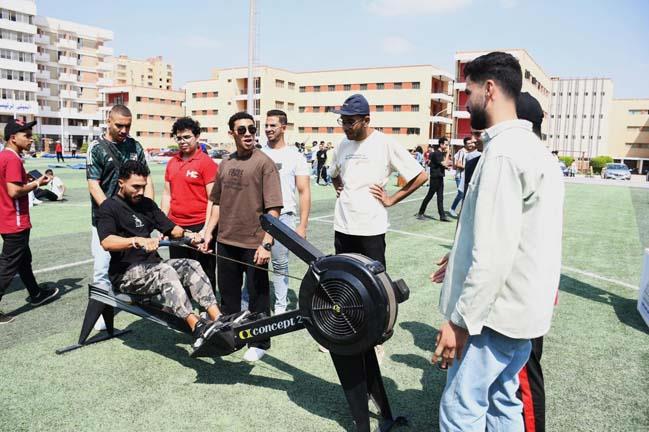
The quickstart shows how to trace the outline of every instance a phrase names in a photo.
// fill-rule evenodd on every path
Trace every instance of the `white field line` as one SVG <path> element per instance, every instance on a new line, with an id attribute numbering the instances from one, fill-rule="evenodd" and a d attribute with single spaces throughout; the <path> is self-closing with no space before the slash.
<path id="1" fill-rule="evenodd" d="M 35 270 L 33 273 L 36 274 L 60 270 L 77 266 L 85 264 L 91 263 L 95 260 L 93 259 L 88 259 L 80 261 L 52 267 Z"/>
<path id="2" fill-rule="evenodd" d="M 603 276 L 590 272 L 567 266 L 562 266 L 562 270 L 573 273 L 579 274 L 591 278 L 603 281 L 634 290 L 639 290 L 639 287 L 613 278 Z M 433 236 L 425 234 L 413 233 L 405 231 L 392 229 L 388 229 L 388 232 L 415 237 L 435 240 L 449 244 L 453 244 L 453 240 L 445 238 Z M 333 221 L 319 219 L 315 221 L 317 222 L 333 224 Z"/>

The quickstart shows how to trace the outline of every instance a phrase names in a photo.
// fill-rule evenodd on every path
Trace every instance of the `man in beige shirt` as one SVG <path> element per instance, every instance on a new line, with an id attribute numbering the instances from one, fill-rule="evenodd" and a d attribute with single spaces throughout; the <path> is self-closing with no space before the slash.
<path id="1" fill-rule="evenodd" d="M 530 339 L 546 334 L 550 326 L 554 299 L 560 275 L 563 192 L 562 179 L 550 154 L 533 133 L 531 123 L 517 119 L 516 103 L 522 84 L 521 70 L 517 60 L 506 53 L 492 53 L 479 57 L 466 65 L 468 103 L 473 129 L 484 130 L 485 150 L 468 187 L 440 298 L 440 310 L 447 320 L 441 327 L 433 360 L 449 367 L 447 382 L 440 404 L 440 430 L 492 430 L 497 424 L 501 430 L 523 431 L 522 406 L 515 394 L 518 387 L 518 373 L 530 356 Z"/>

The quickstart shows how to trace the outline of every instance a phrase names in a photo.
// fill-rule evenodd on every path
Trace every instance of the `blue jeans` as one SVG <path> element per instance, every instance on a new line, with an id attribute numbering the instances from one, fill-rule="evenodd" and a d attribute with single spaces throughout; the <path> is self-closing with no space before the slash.
<path id="1" fill-rule="evenodd" d="M 463 192 L 459 190 L 460 180 L 461 182 L 461 177 L 457 176 L 455 176 L 455 181 L 457 189 L 458 188 L 456 197 L 455 198 L 450 209 L 454 211 L 463 199 L 464 198 L 464 194 Z"/>
<path id="2" fill-rule="evenodd" d="M 98 235 L 97 228 L 93 226 L 92 229 L 91 251 L 94 259 L 93 274 L 93 285 L 102 285 L 106 287 L 107 290 L 111 284 L 108 276 L 108 272 L 110 261 L 110 253 L 104 250 L 101 246 Z"/>
<path id="3" fill-rule="evenodd" d="M 522 402 L 515 396 L 519 386 L 518 374 L 529 358 L 532 343 L 527 339 L 512 339 L 485 327 L 481 334 L 469 337 L 460 361 L 455 361 L 448 371 L 446 384 L 440 402 L 439 424 L 441 432 L 460 431 L 464 432 L 491 431 L 522 432 L 524 428 L 522 413 Z"/>
<path id="4" fill-rule="evenodd" d="M 288 276 L 283 276 L 273 272 L 272 278 L 275 297 L 275 301 L 274 310 L 286 310 L 288 303 L 287 296 L 289 285 L 289 280 Z M 275 241 L 271 251 L 271 259 L 273 270 L 283 274 L 288 274 L 289 250 L 283 245 L 277 241 Z M 294 213 L 285 213 L 280 215 L 279 220 L 295 231 L 295 218 Z M 242 292 L 242 310 L 248 309 L 249 295 L 244 282 L 244 286 Z"/>

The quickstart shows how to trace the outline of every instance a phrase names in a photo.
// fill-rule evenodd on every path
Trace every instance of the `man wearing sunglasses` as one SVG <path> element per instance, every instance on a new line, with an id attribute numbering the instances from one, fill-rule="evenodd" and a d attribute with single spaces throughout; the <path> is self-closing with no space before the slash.
<path id="1" fill-rule="evenodd" d="M 205 241 L 201 247 L 204 252 L 208 250 L 214 228 L 218 225 L 217 239 L 217 261 L 218 287 L 222 301 L 221 308 L 224 314 L 231 314 L 241 311 L 241 300 L 243 275 L 246 275 L 246 287 L 249 294 L 249 310 L 253 313 L 270 314 L 269 278 L 266 270 L 271 254 L 274 239 L 262 229 L 259 218 L 264 212 L 279 218 L 283 203 L 279 172 L 273 160 L 255 147 L 255 138 L 257 130 L 253 117 L 245 112 L 239 112 L 229 118 L 229 133 L 236 143 L 236 151 L 223 159 L 216 177 L 210 198 L 213 204 L 210 220 L 205 230 Z M 250 345 L 243 358 L 250 362 L 260 360 L 270 346 L 270 338 Z"/>
<path id="2" fill-rule="evenodd" d="M 340 110 L 334 111 L 342 116 L 337 120 L 346 136 L 334 150 L 329 173 L 338 194 L 334 213 L 335 253 L 360 253 L 380 262 L 385 266 L 385 234 L 389 226 L 386 208 L 394 205 L 409 195 L 426 182 L 427 178 L 425 171 L 409 153 L 407 149 L 388 136 L 370 127 L 370 113 L 368 101 L 361 94 L 355 94 L 346 99 Z M 384 188 L 390 175 L 394 170 L 407 179 L 406 185 L 392 195 L 388 195 Z"/>
<path id="3" fill-rule="evenodd" d="M 172 222 L 189 232 L 199 232 L 204 236 L 204 227 L 211 214 L 213 206 L 209 198 L 218 169 L 218 165 L 206 154 L 202 152 L 198 141 L 201 130 L 200 124 L 191 118 L 184 117 L 177 120 L 172 127 L 172 136 L 178 144 L 179 152 L 169 160 L 165 173 L 165 184 L 161 207 L 162 211 L 167 215 Z M 216 260 L 214 256 L 205 254 L 185 248 L 171 246 L 169 250 L 171 260 L 184 258 L 197 260 L 208 277 L 213 290 L 216 290 Z"/>

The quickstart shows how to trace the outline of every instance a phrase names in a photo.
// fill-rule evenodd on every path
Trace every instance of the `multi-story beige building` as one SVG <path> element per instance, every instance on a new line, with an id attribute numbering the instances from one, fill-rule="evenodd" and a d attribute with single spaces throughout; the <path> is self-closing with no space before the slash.
<path id="1" fill-rule="evenodd" d="M 385 133 L 396 135 L 397 141 L 409 148 L 426 145 L 442 136 L 450 136 L 452 96 L 450 92 L 452 76 L 447 72 L 429 65 L 333 70 L 300 73 L 264 66 L 255 68 L 254 99 L 254 116 L 259 127 L 268 109 L 281 109 L 287 113 L 289 120 L 287 141 L 292 142 L 304 142 L 321 141 L 337 143 L 344 137 L 341 126 L 337 124 L 338 116 L 331 111 L 339 108 L 347 97 L 355 93 L 361 93 L 367 98 L 371 109 L 371 125 Z M 236 112 L 247 110 L 247 68 L 242 68 L 215 70 L 211 80 L 189 82 L 186 86 L 186 113 L 200 121 L 203 128 L 202 137 L 212 144 L 230 146 L 232 141 L 228 134 L 228 118 Z"/>
<path id="2" fill-rule="evenodd" d="M 560 154 L 580 158 L 587 159 L 600 155 L 609 154 L 609 116 L 613 95 L 613 83 L 611 79 L 605 78 L 552 78 L 550 116 L 544 120 L 548 125 L 548 145 L 553 150 L 558 150 Z"/>
<path id="3" fill-rule="evenodd" d="M 113 33 L 108 30 L 53 18 L 37 16 L 34 21 L 38 29 L 35 40 L 37 46 L 36 61 L 38 68 L 36 72 L 38 110 L 36 132 L 46 141 L 62 138 L 63 147 L 67 151 L 74 142 L 79 150 L 84 142 L 88 142 L 101 134 L 101 128 L 103 100 L 99 90 L 112 84 L 108 76 L 113 67 L 112 57 L 113 49 L 105 45 L 113 39 Z"/>
<path id="4" fill-rule="evenodd" d="M 164 62 L 161 56 L 153 57 L 144 60 L 132 59 L 124 55 L 120 55 L 116 60 L 115 67 L 113 74 L 114 84 L 118 86 L 132 85 L 136 86 L 172 90 L 173 86 L 173 69 L 171 64 Z"/>
<path id="5" fill-rule="evenodd" d="M 610 115 L 610 121 L 608 143 L 609 141 L 609 155 L 613 157 L 615 161 L 624 163 L 636 172 L 644 174 L 649 171 L 649 99 L 613 99 Z"/>
<path id="6" fill-rule="evenodd" d="M 522 92 L 528 92 L 540 102 L 545 115 L 545 120 L 542 125 L 542 140 L 546 141 L 549 128 L 548 120 L 550 109 L 550 99 L 551 79 L 528 53 L 525 49 L 498 49 L 493 51 L 502 51 L 513 55 L 520 63 L 523 76 Z M 455 108 L 453 112 L 454 124 L 454 134 L 453 145 L 462 145 L 462 139 L 471 134 L 470 115 L 466 107 L 468 98 L 464 91 L 466 87 L 464 67 L 468 62 L 491 51 L 465 51 L 456 53 L 455 60 L 456 81 L 454 86 L 455 94 Z"/>
<path id="7" fill-rule="evenodd" d="M 137 86 L 117 86 L 101 90 L 106 104 L 104 118 L 112 106 L 118 104 L 124 104 L 132 111 L 133 119 L 130 134 L 146 149 L 156 150 L 163 149 L 175 144 L 171 137 L 171 129 L 174 122 L 185 115 L 185 110 L 183 105 L 186 92 Z"/>

